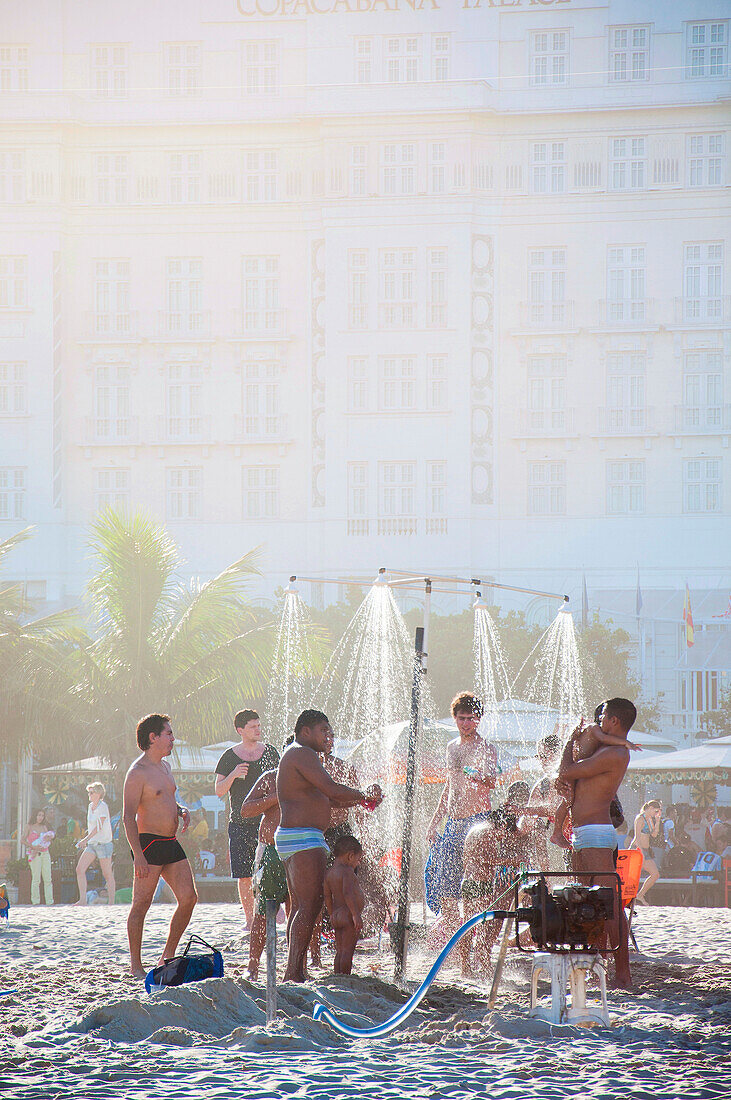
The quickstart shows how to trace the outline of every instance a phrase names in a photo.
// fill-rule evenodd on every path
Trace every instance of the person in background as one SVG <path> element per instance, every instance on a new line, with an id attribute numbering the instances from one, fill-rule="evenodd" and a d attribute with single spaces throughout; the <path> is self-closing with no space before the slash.
<path id="1" fill-rule="evenodd" d="M 643 805 L 634 822 L 634 837 L 631 846 L 643 852 L 644 859 L 642 868 L 648 876 L 637 894 L 637 902 L 644 905 L 648 905 L 645 896 L 660 876 L 659 870 L 654 857 L 653 841 L 658 837 L 660 831 L 662 815 L 662 804 L 657 800 L 650 800 Z"/>
<path id="2" fill-rule="evenodd" d="M 80 895 L 78 905 L 87 905 L 87 889 L 86 872 L 98 857 L 108 894 L 108 904 L 114 904 L 116 887 L 112 864 L 113 840 L 110 813 L 105 797 L 105 787 L 100 781 L 87 785 L 89 804 L 87 815 L 87 833 L 77 842 L 76 847 L 83 851 L 76 867 L 77 881 Z"/>
<path id="3" fill-rule="evenodd" d="M 262 741 L 260 716 L 255 710 L 242 710 L 235 715 L 233 723 L 241 743 L 225 751 L 216 765 L 215 792 L 219 798 L 229 797 L 230 815 L 228 830 L 231 877 L 237 880 L 239 897 L 245 916 L 246 928 L 251 929 L 254 915 L 254 901 L 252 887 L 252 878 L 260 821 L 260 817 L 241 820 L 241 805 L 260 777 L 266 772 L 277 767 L 280 756 L 274 747 Z"/>
<path id="4" fill-rule="evenodd" d="M 51 817 L 52 813 L 48 807 L 37 811 L 34 820 L 28 825 L 24 840 L 28 853 L 28 857 L 31 873 L 31 902 L 33 906 L 40 905 L 40 884 L 43 880 L 45 904 L 50 905 L 54 904 L 52 881 L 52 872 L 49 848 L 55 834 Z"/>

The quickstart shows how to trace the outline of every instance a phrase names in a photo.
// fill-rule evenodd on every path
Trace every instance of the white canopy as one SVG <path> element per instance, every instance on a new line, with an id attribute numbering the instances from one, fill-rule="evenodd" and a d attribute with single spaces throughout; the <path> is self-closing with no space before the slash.
<path id="1" fill-rule="evenodd" d="M 656 753 L 651 755 L 634 754 L 627 770 L 633 778 L 652 778 L 664 783 L 682 783 L 710 781 L 731 786 L 731 735 L 707 741 L 702 744 L 665 754 Z"/>

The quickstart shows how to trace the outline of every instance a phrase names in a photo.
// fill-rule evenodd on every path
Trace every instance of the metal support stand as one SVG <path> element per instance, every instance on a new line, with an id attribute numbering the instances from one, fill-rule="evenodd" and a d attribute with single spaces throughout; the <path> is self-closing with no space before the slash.
<path id="1" fill-rule="evenodd" d="M 277 1012 L 277 975 L 276 968 L 277 928 L 276 921 L 279 908 L 279 903 L 267 899 L 266 904 L 266 1012 L 267 1026 L 275 1020 Z"/>

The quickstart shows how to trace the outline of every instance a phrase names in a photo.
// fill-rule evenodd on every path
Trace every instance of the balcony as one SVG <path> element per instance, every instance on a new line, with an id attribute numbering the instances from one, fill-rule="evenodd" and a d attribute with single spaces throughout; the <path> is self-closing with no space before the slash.
<path id="1" fill-rule="evenodd" d="M 291 436 L 288 431 L 287 415 L 253 416 L 235 415 L 235 430 L 236 442 L 256 444 L 263 444 L 268 443 L 279 444 L 291 441 Z"/>
<path id="2" fill-rule="evenodd" d="M 558 409 L 552 408 L 536 410 L 526 409 L 520 410 L 519 438 L 563 437 L 577 435 L 575 425 L 575 408 Z"/>
<path id="3" fill-rule="evenodd" d="M 194 444 L 207 443 L 211 441 L 211 416 L 167 416 L 158 419 L 158 437 L 156 442 L 162 441 L 167 443 L 184 444 Z"/>
<path id="4" fill-rule="evenodd" d="M 287 332 L 287 311 L 279 308 L 264 308 L 262 309 L 236 310 L 233 316 L 230 337 L 235 339 L 248 340 L 272 340 L 286 338 Z"/>
<path id="5" fill-rule="evenodd" d="M 627 299 L 603 299 L 598 301 L 595 306 L 595 328 L 619 328 L 626 329 L 655 327 L 655 305 L 654 300 L 645 298 L 631 298 Z"/>
<path id="6" fill-rule="evenodd" d="M 174 339 L 202 339 L 209 338 L 211 333 L 211 320 L 210 311 L 160 311 L 157 316 L 156 333 L 158 337 Z"/>
<path id="7" fill-rule="evenodd" d="M 85 445 L 137 445 L 140 441 L 138 418 L 128 416 L 124 417 L 88 417 L 84 419 L 83 441 Z"/>
<path id="8" fill-rule="evenodd" d="M 536 332 L 565 332 L 574 330 L 574 301 L 548 302 L 533 302 L 527 301 L 519 303 L 519 326 L 521 331 Z"/>
<path id="9" fill-rule="evenodd" d="M 417 517 L 403 517 L 391 516 L 389 517 L 383 517 L 378 519 L 378 528 L 377 532 L 379 536 L 409 536 L 417 534 Z"/>
<path id="10" fill-rule="evenodd" d="M 448 535 L 448 521 L 446 517 L 427 517 L 425 521 L 425 535 Z"/>
<path id="11" fill-rule="evenodd" d="M 717 405 L 685 405 L 675 406 L 674 429 L 676 433 L 695 435 L 709 435 L 727 432 L 731 431 L 731 404 L 719 404 Z"/>
<path id="12" fill-rule="evenodd" d="M 139 335 L 139 316 L 137 312 L 127 311 L 123 312 L 90 312 L 86 314 L 86 320 L 85 329 L 87 338 L 94 340 L 110 340 L 117 341 L 122 340 L 137 339 Z"/>
<path id="13" fill-rule="evenodd" d="M 731 296 L 713 296 L 711 297 L 690 297 L 682 298 L 676 297 L 674 301 L 674 321 L 676 325 L 692 326 L 703 325 L 716 326 L 727 324 L 731 321 Z"/>
<path id="14" fill-rule="evenodd" d="M 366 518 L 349 518 L 347 521 L 347 536 L 363 537 L 370 535 L 370 520 Z"/>
<path id="15" fill-rule="evenodd" d="M 626 436 L 643 435 L 654 431 L 654 409 L 643 406 L 616 406 L 598 409 L 597 418 L 597 434 L 601 436 Z"/>

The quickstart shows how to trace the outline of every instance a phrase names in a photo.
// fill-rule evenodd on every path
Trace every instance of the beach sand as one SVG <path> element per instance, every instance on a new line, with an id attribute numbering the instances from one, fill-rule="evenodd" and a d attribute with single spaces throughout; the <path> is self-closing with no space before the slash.
<path id="1" fill-rule="evenodd" d="M 530 960 L 512 951 L 494 1013 L 487 1010 L 488 983 L 462 981 L 453 955 L 425 999 L 401 1030 L 384 1039 L 349 1041 L 311 1018 L 314 1003 L 321 1000 L 350 1025 L 365 1027 L 386 1020 L 408 996 L 393 984 L 393 961 L 386 944 L 357 951 L 353 977 L 336 977 L 326 970 L 313 972 L 306 986 L 280 985 L 278 1022 L 266 1029 L 264 986 L 244 979 L 248 946 L 237 905 L 198 905 L 190 929 L 224 951 L 225 977 L 146 995 L 140 983 L 126 974 L 126 906 L 13 908 L 9 927 L 0 931 L 0 991 L 18 990 L 0 998 L 0 1092 L 17 1100 L 101 1097 L 271 1098 L 276 1097 L 472 1098 L 489 1096 L 505 1100 L 577 1096 L 603 1100 L 634 1098 L 727 1098 L 731 1093 L 731 909 L 648 907 L 638 912 L 635 927 L 641 953 L 632 955 L 635 992 L 609 992 L 611 1028 L 556 1026 L 527 1018 Z M 143 958 L 152 965 L 162 945 L 171 906 L 154 905 L 147 921 Z M 410 953 L 408 977 L 413 984 L 426 973 L 435 956 L 416 949 Z M 322 960 L 329 969 L 333 954 L 325 949 Z M 285 953 L 280 943 L 280 976 Z"/>

